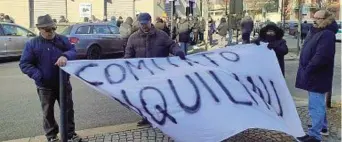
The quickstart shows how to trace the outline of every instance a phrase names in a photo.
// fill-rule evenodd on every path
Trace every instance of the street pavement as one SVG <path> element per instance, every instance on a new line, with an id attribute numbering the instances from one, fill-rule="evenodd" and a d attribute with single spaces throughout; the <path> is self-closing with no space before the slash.
<path id="1" fill-rule="evenodd" d="M 26 76 L 22 74 L 18 67 L 18 61 L 11 61 L 0 63 L 0 88 L 1 92 L 0 97 L 0 141 L 43 135 L 42 116 L 40 104 L 33 81 Z M 71 80 L 73 87 L 75 110 L 76 129 L 78 130 L 129 123 L 137 122 L 140 118 L 136 115 L 109 98 L 96 92 L 77 79 L 72 78 Z M 291 93 L 296 101 L 305 101 L 307 94 L 306 92 L 294 88 L 295 77 L 298 66 L 298 60 L 286 61 L 286 81 Z M 336 43 L 336 61 L 334 77 L 333 100 L 340 100 L 341 88 L 341 43 Z M 290 38 L 286 40 L 288 41 L 289 48 L 296 48 L 292 46 L 295 40 Z M 56 104 L 55 115 L 56 113 L 57 122 L 59 122 L 59 110 Z"/>

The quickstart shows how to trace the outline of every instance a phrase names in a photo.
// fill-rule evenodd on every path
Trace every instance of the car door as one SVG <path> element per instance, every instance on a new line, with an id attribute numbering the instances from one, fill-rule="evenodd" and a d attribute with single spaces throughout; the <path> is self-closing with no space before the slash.
<path id="1" fill-rule="evenodd" d="M 30 39 L 35 36 L 35 34 L 23 28 L 16 25 L 8 24 L 4 24 L 2 25 L 4 32 L 5 35 L 4 35 L 7 39 L 6 43 L 7 47 L 7 55 L 10 56 L 19 56 L 21 55 L 24 48 L 26 42 Z"/>
<path id="2" fill-rule="evenodd" d="M 0 57 L 5 57 L 7 52 L 7 47 L 6 43 L 7 39 L 4 35 L 3 31 L 0 25 Z"/>
<path id="3" fill-rule="evenodd" d="M 85 26 L 74 27 L 76 28 L 75 33 L 70 35 L 69 38 L 70 39 L 72 40 L 75 39 L 78 41 L 75 45 L 77 52 L 77 53 L 82 54 L 86 54 L 87 50 L 87 48 L 91 46 L 92 44 L 96 43 L 95 39 L 92 34 L 92 25 L 83 25 Z"/>
<path id="4" fill-rule="evenodd" d="M 109 29 L 110 29 L 113 35 L 114 39 L 112 43 L 113 47 L 115 52 L 124 52 L 124 48 L 125 44 L 126 41 L 121 37 L 119 30 L 119 28 L 115 26 L 109 25 Z"/>
<path id="5" fill-rule="evenodd" d="M 94 35 L 96 35 L 96 37 L 99 43 L 102 48 L 102 53 L 104 54 L 113 53 L 115 48 L 112 47 L 113 40 L 115 40 L 114 36 L 113 35 L 107 25 L 94 25 L 93 32 Z"/>

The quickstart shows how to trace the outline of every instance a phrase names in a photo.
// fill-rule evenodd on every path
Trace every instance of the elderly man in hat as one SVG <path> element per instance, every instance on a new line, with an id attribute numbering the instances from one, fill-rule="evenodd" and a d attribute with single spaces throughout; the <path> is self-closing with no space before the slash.
<path id="1" fill-rule="evenodd" d="M 183 60 L 185 60 L 185 53 L 179 48 L 178 44 L 173 41 L 165 32 L 155 28 L 151 23 L 151 18 L 150 14 L 146 13 L 141 13 L 138 18 L 139 26 L 140 24 L 140 29 L 132 34 L 129 38 L 128 41 L 125 51 L 125 58 L 145 58 L 164 57 L 168 57 L 170 53 L 174 55 L 178 56 Z M 138 123 L 139 126 L 149 124 L 148 119 L 144 119 Z"/>
<path id="2" fill-rule="evenodd" d="M 59 67 L 62 67 L 66 65 L 68 60 L 72 60 L 76 58 L 76 51 L 74 46 L 68 41 L 67 37 L 61 35 L 55 34 L 56 27 L 55 23 L 49 15 L 45 15 L 39 17 L 36 25 L 41 35 L 32 39 L 26 43 L 23 53 L 21 57 L 19 66 L 22 72 L 27 75 L 34 80 L 37 87 L 37 92 L 40 100 L 43 113 L 43 125 L 46 135 L 48 141 L 51 142 L 59 140 L 57 136 L 58 132 L 59 132 L 58 125 L 55 120 L 54 113 L 54 105 L 57 100 L 59 104 Z M 68 140 L 75 141 L 80 141 L 80 139 L 75 132 L 74 113 L 72 95 L 72 90 L 68 75 L 65 79 L 65 90 L 67 106 L 68 136 Z"/>

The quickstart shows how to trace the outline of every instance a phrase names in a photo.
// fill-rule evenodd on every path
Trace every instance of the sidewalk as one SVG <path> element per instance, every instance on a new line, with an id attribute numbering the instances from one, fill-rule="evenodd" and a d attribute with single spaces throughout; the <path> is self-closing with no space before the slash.
<path id="1" fill-rule="evenodd" d="M 115 126 L 104 127 L 78 131 L 77 133 L 83 138 L 82 142 L 172 142 L 173 140 L 158 129 L 154 129 L 150 127 L 137 127 L 135 123 L 130 124 L 126 124 Z M 277 142 L 291 142 L 295 141 L 292 137 L 280 132 L 258 129 L 248 129 L 224 141 L 227 142 L 264 142 L 268 141 Z M 329 136 L 324 136 L 323 142 L 341 142 L 341 103 L 337 104 L 334 104 L 332 109 L 328 109 Z M 308 114 L 308 110 L 305 104 L 297 104 L 297 111 L 301 119 L 304 130 L 307 131 L 308 127 L 307 126 L 310 122 Z M 21 139 L 9 141 L 6 142 L 41 142 L 45 141 L 45 136 L 37 136 L 37 137 Z"/>

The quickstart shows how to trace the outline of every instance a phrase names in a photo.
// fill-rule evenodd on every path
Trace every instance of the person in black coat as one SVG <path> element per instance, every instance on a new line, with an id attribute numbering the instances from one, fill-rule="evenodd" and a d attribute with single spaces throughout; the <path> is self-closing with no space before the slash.
<path id="1" fill-rule="evenodd" d="M 268 25 L 267 25 L 260 30 L 258 41 L 267 42 L 268 44 L 268 48 L 275 51 L 278 61 L 281 70 L 284 76 L 285 76 L 284 70 L 285 72 L 285 66 L 284 57 L 288 52 L 288 48 L 286 42 L 287 41 L 283 39 L 284 33 L 284 31 L 280 28 L 275 25 L 270 24 Z"/>
<path id="2" fill-rule="evenodd" d="M 314 23 L 307 36 L 304 41 L 303 47 L 301 51 L 298 70 L 296 80 L 296 88 L 308 91 L 308 105 L 311 122 L 312 127 L 308 131 L 307 135 L 298 139 L 305 142 L 318 142 L 322 140 L 322 134 L 328 134 L 328 124 L 326 116 L 325 93 L 330 92 L 332 88 L 334 68 L 335 54 L 336 47 L 335 43 L 336 37 L 335 35 L 339 29 L 333 14 L 328 11 L 324 10 L 320 10 L 315 13 L 314 18 Z"/>

